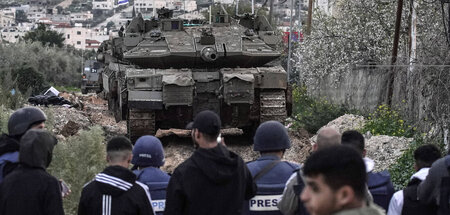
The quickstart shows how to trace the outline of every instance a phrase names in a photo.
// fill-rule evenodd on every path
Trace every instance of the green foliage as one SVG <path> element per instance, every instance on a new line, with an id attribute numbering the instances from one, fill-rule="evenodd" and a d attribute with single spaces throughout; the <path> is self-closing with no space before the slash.
<path id="1" fill-rule="evenodd" d="M 420 135 L 416 135 L 413 142 L 412 142 L 407 150 L 397 160 L 393 165 L 389 167 L 389 171 L 391 175 L 391 181 L 393 182 L 394 186 L 397 190 L 403 189 L 408 183 L 410 181 L 410 177 L 415 173 L 414 166 L 415 161 L 414 158 L 414 151 L 419 147 L 426 144 L 434 144 L 438 146 L 444 154 L 445 154 L 443 144 L 441 144 L 441 141 L 437 140 L 433 141 L 433 140 L 424 141 L 426 140 Z"/>
<path id="2" fill-rule="evenodd" d="M 49 169 L 47 170 L 54 176 L 65 181 L 69 185 L 72 192 L 68 197 L 64 198 L 64 208 L 66 214 L 76 214 L 79 200 L 83 185 L 92 180 L 96 174 L 102 171 L 106 164 L 105 161 L 105 149 L 103 131 L 101 127 L 96 126 L 88 130 L 81 131 L 78 135 L 70 137 L 66 140 L 59 143 L 55 148 L 53 155 L 53 160 Z"/>
<path id="3" fill-rule="evenodd" d="M 45 24 L 39 24 L 38 28 L 32 31 L 27 32 L 23 38 L 24 38 L 24 40 L 33 42 L 37 41 L 41 43 L 45 46 L 47 45 L 50 46 L 56 46 L 61 48 L 64 44 L 63 43 L 65 39 L 64 35 L 61 33 L 55 32 L 57 31 L 48 30 Z"/>
<path id="4" fill-rule="evenodd" d="M 312 133 L 316 133 L 321 127 L 325 125 L 329 122 L 346 113 L 347 109 L 341 106 L 334 105 L 330 103 L 326 100 L 322 98 L 316 99 L 311 97 L 307 95 L 307 91 L 306 87 L 302 87 L 294 86 L 292 91 L 293 103 L 293 112 L 292 116 L 295 121 L 294 123 L 294 127 L 301 127 L 305 128 L 308 132 Z"/>
<path id="5" fill-rule="evenodd" d="M 27 18 L 27 14 L 22 10 L 17 10 L 15 14 L 15 16 L 16 22 L 20 23 L 24 22 L 28 22 L 29 20 Z"/>
<path id="6" fill-rule="evenodd" d="M 7 72 L 4 76 L 1 81 L 2 84 L 0 88 L 0 104 L 3 108 L 12 109 L 16 109 L 21 107 L 26 101 L 30 93 L 29 91 L 25 91 L 25 93 L 21 93 L 17 88 L 16 81 L 12 79 L 11 73 Z"/>
<path id="7" fill-rule="evenodd" d="M 32 88 L 32 92 L 38 92 L 44 88 L 48 87 L 48 83 L 52 83 L 59 86 L 79 86 L 80 82 L 81 60 L 81 52 L 73 50 L 44 46 L 39 42 L 30 43 L 20 42 L 21 43 L 9 44 L 0 44 L 0 68 L 0 79 L 4 79 L 9 73 L 11 77 L 7 83 L 12 84 L 17 84 L 21 93 L 26 93 L 29 88 Z M 15 86 L 11 86 L 9 90 L 16 87 Z"/>
<path id="8" fill-rule="evenodd" d="M 362 133 L 369 131 L 374 135 L 385 135 L 401 137 L 400 136 L 408 137 L 412 137 L 416 128 L 406 124 L 399 111 L 390 108 L 384 104 L 380 105 L 374 113 L 369 114 L 369 117 L 367 118 L 367 122 L 362 130 Z"/>
<path id="9" fill-rule="evenodd" d="M 0 133 L 8 133 L 8 126 L 7 128 L 8 120 L 9 118 L 12 113 L 12 111 L 4 106 L 2 105 L 0 105 Z"/>

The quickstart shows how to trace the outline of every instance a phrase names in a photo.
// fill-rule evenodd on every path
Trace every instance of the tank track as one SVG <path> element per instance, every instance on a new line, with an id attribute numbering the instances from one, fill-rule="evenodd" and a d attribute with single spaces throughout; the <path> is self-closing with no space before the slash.
<path id="1" fill-rule="evenodd" d="M 137 139 L 142 136 L 147 135 L 155 135 L 156 130 L 155 121 L 155 111 L 142 110 L 130 109 L 129 112 L 127 123 L 127 129 L 128 135 L 133 144 L 134 144 Z"/>
<path id="2" fill-rule="evenodd" d="M 260 123 L 261 123 L 272 120 L 278 121 L 282 123 L 284 123 L 284 122 L 287 117 L 286 102 L 286 95 L 284 90 L 280 89 L 281 90 L 260 91 Z"/>

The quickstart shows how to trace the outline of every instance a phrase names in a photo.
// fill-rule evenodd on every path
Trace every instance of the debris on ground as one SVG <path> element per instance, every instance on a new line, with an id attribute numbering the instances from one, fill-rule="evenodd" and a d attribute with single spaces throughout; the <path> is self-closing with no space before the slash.
<path id="1" fill-rule="evenodd" d="M 321 129 L 325 127 L 332 127 L 339 131 L 341 133 L 342 133 L 349 130 L 359 130 L 363 128 L 366 122 L 363 116 L 356 115 L 350 114 L 346 114 L 344 115 L 339 117 L 334 120 L 333 120 L 326 125 L 321 128 Z M 317 138 L 317 134 L 310 139 L 311 143 L 312 144 L 316 142 Z"/>
<path id="2" fill-rule="evenodd" d="M 382 135 L 377 136 L 371 136 L 370 138 L 366 138 L 366 148 L 367 154 L 365 155 L 375 161 L 375 166 L 374 171 L 380 171 L 388 169 L 388 167 L 395 163 L 398 158 L 409 148 L 408 147 L 413 140 L 413 138 L 397 137 Z"/>
<path id="3" fill-rule="evenodd" d="M 375 161 L 375 171 L 381 171 L 387 169 L 391 165 L 401 156 L 413 139 L 411 138 L 399 137 L 385 136 L 387 135 L 372 136 L 369 131 L 367 134 L 362 134 L 365 138 L 365 145 L 367 153 L 367 156 Z M 333 127 L 337 129 L 341 133 L 350 130 L 361 130 L 364 126 L 366 122 L 363 116 L 354 115 L 346 114 L 328 123 L 325 127 Z M 317 134 L 311 138 L 311 142 L 315 142 L 317 138 Z"/>
<path id="4" fill-rule="evenodd" d="M 38 96 L 30 97 L 28 100 L 29 103 L 35 105 L 42 105 L 46 106 L 51 105 L 67 105 L 71 106 L 72 104 L 71 102 L 63 98 L 64 97 L 55 96 L 37 95 Z"/>
<path id="5" fill-rule="evenodd" d="M 170 136 L 174 135 L 180 137 L 190 138 L 191 136 L 191 130 L 183 129 L 175 129 L 171 128 L 173 129 L 158 129 L 155 135 L 157 138 L 161 138 Z M 230 128 L 226 129 L 221 129 L 220 133 L 223 137 L 226 136 L 236 136 L 243 135 L 243 133 L 242 129 L 234 128 Z"/>
<path id="6" fill-rule="evenodd" d="M 44 110 L 54 123 L 52 131 L 57 137 L 61 141 L 72 135 L 75 135 L 80 129 L 88 129 L 90 126 L 97 125 L 101 126 L 105 132 L 107 142 L 112 136 L 122 135 L 126 135 L 126 121 L 116 122 L 112 113 L 108 110 L 107 101 L 92 93 L 84 95 L 80 93 L 68 93 L 62 92 L 60 96 L 74 103 L 80 104 L 80 108 L 65 108 L 61 106 L 54 106 L 50 105 L 47 107 L 39 106 Z M 186 134 L 186 130 L 182 129 L 181 136 L 185 136 L 185 138 L 177 138 L 164 141 L 165 159 L 165 165 L 161 167 L 164 171 L 173 172 L 176 167 L 192 155 L 194 148 L 190 138 L 190 134 Z M 283 159 L 302 164 L 309 155 L 311 151 L 311 146 L 309 143 L 309 133 L 303 130 L 289 131 L 292 147 L 286 151 Z M 246 162 L 254 160 L 259 157 L 259 153 L 253 151 L 253 146 L 248 139 L 242 140 L 234 141 L 236 135 L 242 134 L 242 129 L 222 129 L 222 133 L 226 140 L 227 147 L 241 156 Z M 177 133 L 176 129 L 170 129 L 171 131 Z"/>
<path id="7" fill-rule="evenodd" d="M 60 134 L 64 136 L 65 137 L 67 137 L 75 135 L 81 128 L 81 126 L 77 123 L 71 120 L 69 120 L 64 126 L 61 131 Z"/>

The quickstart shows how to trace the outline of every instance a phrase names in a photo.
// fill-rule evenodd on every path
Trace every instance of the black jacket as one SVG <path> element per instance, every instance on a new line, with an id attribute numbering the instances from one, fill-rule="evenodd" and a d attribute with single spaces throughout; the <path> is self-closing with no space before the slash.
<path id="1" fill-rule="evenodd" d="M 436 205 L 431 204 L 427 205 L 424 204 L 419 201 L 417 197 L 417 188 L 419 184 L 423 181 L 417 178 L 413 178 L 408 184 L 406 188 L 403 190 L 404 200 L 402 211 L 402 215 L 432 215 L 437 214 L 437 209 Z"/>
<path id="2" fill-rule="evenodd" d="M 48 133 L 40 131 L 28 131 L 23 137 L 21 141 L 20 154 L 19 160 L 20 164 L 17 168 L 6 177 L 0 185 L 0 215 L 64 215 L 62 203 L 62 199 L 59 181 L 54 177 L 47 173 L 45 169 L 47 168 L 51 160 L 53 148 L 56 143 L 56 139 Z"/>
<path id="3" fill-rule="evenodd" d="M 0 137 L 0 156 L 1 156 L 7 153 L 18 152 L 19 150 L 19 141 L 15 138 L 11 137 L 6 134 L 2 134 Z M 5 162 L 4 164 L 0 163 L 0 165 L 3 165 L 3 168 L 1 168 L 2 174 L 0 174 L 3 178 L 18 166 L 18 159 L 17 162 Z"/>
<path id="4" fill-rule="evenodd" d="M 200 215 L 204 214 L 211 215 L 232 215 L 241 214 L 243 202 L 253 197 L 256 192 L 256 186 L 253 181 L 252 177 L 243 160 L 236 154 L 230 151 L 220 144 L 212 149 L 197 149 L 192 156 L 176 168 L 170 180 L 168 185 L 165 211 L 164 215 L 178 215 L 185 214 Z"/>
<path id="5" fill-rule="evenodd" d="M 111 215 L 150 215 L 154 214 L 150 201 L 151 201 L 147 186 L 136 181 L 136 175 L 129 170 L 120 166 L 109 166 L 101 173 L 96 176 L 94 180 L 88 183 L 83 189 L 80 200 L 78 211 L 78 215 L 98 215 L 102 214 Z"/>

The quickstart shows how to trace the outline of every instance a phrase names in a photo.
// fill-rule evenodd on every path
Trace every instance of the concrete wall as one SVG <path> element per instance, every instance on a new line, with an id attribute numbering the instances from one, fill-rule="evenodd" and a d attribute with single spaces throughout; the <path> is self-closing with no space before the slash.
<path id="1" fill-rule="evenodd" d="M 414 71 L 409 71 L 409 67 L 405 66 L 398 66 L 395 71 L 394 88 L 392 102 L 393 106 L 403 114 L 409 122 L 425 131 L 436 125 L 441 128 L 446 127 L 450 127 L 450 66 L 416 66 Z M 353 108 L 359 110 L 363 113 L 373 112 L 380 104 L 385 104 L 387 100 L 387 85 L 389 78 L 390 66 L 361 66 L 337 77 L 327 76 L 314 80 L 315 84 L 308 85 L 308 93 L 315 97 L 325 98 L 335 104 L 342 104 L 349 108 Z"/>

